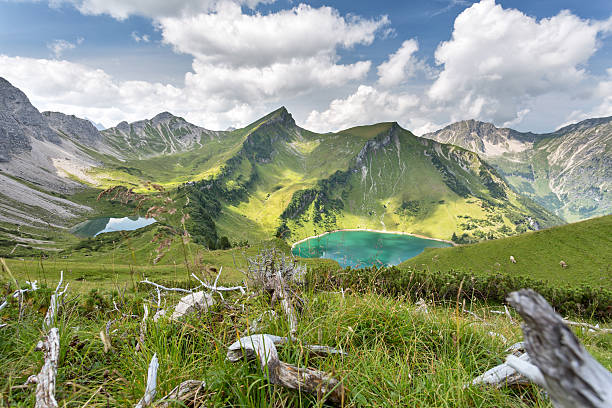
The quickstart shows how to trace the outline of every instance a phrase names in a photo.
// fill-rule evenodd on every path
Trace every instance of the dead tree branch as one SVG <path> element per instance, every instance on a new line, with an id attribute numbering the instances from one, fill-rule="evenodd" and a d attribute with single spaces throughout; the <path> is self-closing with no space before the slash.
<path id="1" fill-rule="evenodd" d="M 172 406 L 185 406 L 196 407 L 201 405 L 206 397 L 205 389 L 207 384 L 203 381 L 193 380 L 186 380 L 176 387 L 167 395 L 155 403 L 156 408 L 168 408 Z"/>
<path id="2" fill-rule="evenodd" d="M 515 358 L 508 359 L 507 363 L 519 372 L 546 389 L 554 406 L 558 408 L 602 408 L 612 406 L 612 374 L 594 359 L 584 348 L 571 330 L 541 295 L 528 288 L 510 294 L 507 300 L 514 307 L 524 320 L 522 327 L 525 340 L 525 347 L 530 357 L 530 362 L 517 362 Z"/>
<path id="3" fill-rule="evenodd" d="M 339 381 L 327 373 L 315 369 L 298 367 L 279 360 L 276 345 L 286 341 L 286 338 L 264 334 L 260 334 L 241 338 L 229 346 L 227 356 L 229 361 L 235 362 L 244 357 L 248 359 L 259 359 L 261 370 L 268 374 L 271 383 L 280 385 L 290 389 L 299 390 L 316 395 L 320 399 L 326 399 L 338 405 L 343 404 L 345 397 L 345 389 Z"/>
<path id="4" fill-rule="evenodd" d="M 35 376 L 30 376 L 25 384 L 37 384 L 36 389 L 36 399 L 35 408 L 57 408 L 58 406 L 55 396 L 56 379 L 59 357 L 60 345 L 59 330 L 56 328 L 51 328 L 47 336 L 37 344 L 36 349 L 44 352 L 44 364 L 39 374 Z"/>

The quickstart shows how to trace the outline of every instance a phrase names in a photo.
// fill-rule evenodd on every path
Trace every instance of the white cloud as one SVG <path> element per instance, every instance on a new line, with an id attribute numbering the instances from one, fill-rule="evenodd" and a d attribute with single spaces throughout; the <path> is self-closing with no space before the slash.
<path id="1" fill-rule="evenodd" d="M 371 44 L 377 31 L 389 23 L 387 16 L 377 19 L 363 19 L 358 17 L 344 18 L 334 9 L 329 7 L 316 8 L 303 4 L 291 9 L 265 15 L 243 13 L 239 5 L 231 2 L 219 3 L 214 12 L 181 17 L 163 18 L 159 19 L 164 42 L 173 46 L 179 52 L 190 54 L 200 61 L 215 64 L 238 66 L 254 66 L 261 67 L 280 62 L 286 63 L 293 60 L 334 55 L 338 47 L 349 48 L 357 44 Z"/>
<path id="2" fill-rule="evenodd" d="M 419 50 L 418 42 L 414 39 L 410 39 L 403 42 L 401 46 L 395 53 L 390 55 L 387 61 L 380 64 L 377 68 L 379 78 L 378 83 L 383 86 L 387 87 L 396 86 L 402 83 L 407 79 L 414 77 L 418 71 L 423 71 L 429 77 L 433 76 L 433 71 L 424 61 L 417 58 L 413 55 Z"/>
<path id="3" fill-rule="evenodd" d="M 143 42 L 146 43 L 150 42 L 150 38 L 149 35 L 145 34 L 141 35 L 136 31 L 133 31 L 131 34 L 131 38 L 137 43 Z"/>
<path id="4" fill-rule="evenodd" d="M 588 61 L 600 46 L 602 34 L 612 30 L 612 18 L 605 21 L 583 20 L 566 10 L 550 18 L 536 20 L 515 9 L 504 9 L 492 0 L 482 0 L 462 12 L 455 21 L 451 39 L 439 45 L 435 54 L 436 62 L 443 67 L 433 82 L 425 86 L 418 99 L 418 106 L 401 102 L 416 100 L 404 90 L 413 85 L 410 80 L 421 67 L 427 70 L 425 63 L 415 58 L 418 45 L 415 40 L 406 40 L 400 48 L 378 67 L 378 82 L 372 86 L 361 86 L 351 95 L 333 100 L 327 109 L 312 111 L 306 122 L 309 126 L 325 131 L 377 121 L 396 120 L 403 125 L 411 125 L 416 134 L 431 130 L 435 123 L 442 124 L 470 118 L 487 121 L 503 126 L 521 125 L 527 117 L 540 117 L 542 122 L 553 115 L 559 121 L 558 105 L 552 106 L 544 101 L 561 96 L 565 103 L 563 107 L 569 115 L 573 106 L 578 109 L 569 116 L 574 119 L 612 114 L 612 71 L 607 79 L 594 78 L 587 70 Z M 550 130 L 556 123 L 546 122 Z"/>
<path id="5" fill-rule="evenodd" d="M 40 110 L 54 110 L 83 117 L 93 118 L 108 128 L 123 120 L 133 121 L 151 117 L 162 111 L 167 110 L 194 122 L 212 129 L 221 129 L 231 125 L 242 125 L 264 111 L 257 111 L 245 104 L 214 95 L 207 95 L 197 89 L 179 88 L 169 85 L 139 81 L 118 81 L 103 71 L 67 61 L 13 57 L 0 54 L 0 75 L 25 92 L 35 106 Z"/>
<path id="6" fill-rule="evenodd" d="M 148 17 L 155 19 L 163 17 L 186 15 L 190 15 L 202 12 L 208 12 L 216 7 L 221 0 L 49 0 L 50 5 L 58 7 L 66 3 L 74 5 L 82 14 L 95 15 L 106 14 L 118 20 L 123 20 L 133 15 L 138 15 Z M 233 0 L 252 9 L 261 3 L 271 3 L 275 0 Z"/>
<path id="7" fill-rule="evenodd" d="M 55 58 L 60 58 L 63 53 L 68 50 L 74 49 L 76 46 L 75 44 L 65 40 L 57 39 L 47 44 L 47 48 L 51 51 Z"/>
<path id="8" fill-rule="evenodd" d="M 371 86 L 361 85 L 353 94 L 344 99 L 336 99 L 331 102 L 329 108 L 322 112 L 312 110 L 305 123 L 307 128 L 317 131 L 326 132 L 332 130 L 337 130 L 354 126 L 386 121 L 398 121 L 404 125 L 414 127 L 415 123 L 407 122 L 402 120 L 407 112 L 418 110 L 418 106 L 420 101 L 418 96 L 407 93 L 394 93 L 389 91 L 379 90 Z M 425 123 L 420 123 L 421 127 Z"/>
<path id="9" fill-rule="evenodd" d="M 574 88 L 583 82 L 588 75 L 584 66 L 598 48 L 598 35 L 608 27 L 600 22 L 583 20 L 567 11 L 562 11 L 554 17 L 537 20 L 514 9 L 504 9 L 492 0 L 483 0 L 462 12 L 455 21 L 452 38 L 438 46 L 435 55 L 437 63 L 445 67 L 428 92 L 428 96 L 438 103 L 459 107 L 463 115 L 467 114 L 501 123 L 515 120 L 531 98 L 553 92 L 572 93 Z"/>
<path id="10" fill-rule="evenodd" d="M 138 81 L 118 81 L 102 71 L 63 61 L 54 64 L 45 60 L 5 59 L 7 66 L 0 68 L 0 75 L 5 72 L 9 80 L 16 77 L 33 100 L 44 109 L 69 109 L 71 113 L 85 115 L 110 127 L 119 119 L 135 120 L 165 110 L 186 116 L 210 128 L 244 125 L 267 109 L 316 92 L 328 92 L 354 81 L 364 80 L 371 67 L 369 60 L 341 63 L 338 49 L 347 49 L 359 44 L 370 45 L 389 23 L 387 16 L 367 20 L 356 16 L 341 16 L 336 9 L 328 7 L 315 8 L 301 4 L 291 9 L 266 14 L 243 12 L 240 4 L 256 5 L 258 1 L 236 2 L 221 1 L 172 3 L 183 12 L 172 12 L 165 10 L 166 2 L 150 1 L 123 1 L 69 0 L 85 13 L 106 13 L 120 19 L 135 14 L 152 15 L 165 44 L 172 45 L 176 51 L 193 55 L 192 71 L 185 73 L 185 87 Z M 54 75 L 50 83 L 35 81 L 28 83 L 20 72 L 21 67 L 30 64 L 24 71 L 42 78 Z M 146 42 L 151 39 L 134 30 L 130 35 L 135 42 Z M 101 87 L 100 96 L 96 98 L 93 88 Z M 190 14 L 184 10 L 201 10 Z M 120 118 L 119 111 L 126 111 Z"/>

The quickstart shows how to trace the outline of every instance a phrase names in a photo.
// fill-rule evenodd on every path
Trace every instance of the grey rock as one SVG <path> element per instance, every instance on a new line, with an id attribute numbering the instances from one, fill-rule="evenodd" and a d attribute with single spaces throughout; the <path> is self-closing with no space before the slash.
<path id="1" fill-rule="evenodd" d="M 3 78 L 0 77 L 0 162 L 8 162 L 12 157 L 20 153 L 31 150 L 31 138 L 47 141 L 58 144 L 61 142 L 59 137 L 48 125 L 41 114 L 30 102 L 26 95 Z"/>
<path id="2" fill-rule="evenodd" d="M 90 121 L 85 119 L 81 119 L 73 115 L 67 115 L 62 113 L 46 111 L 42 113 L 47 122 L 52 129 L 65 135 L 89 147 L 95 147 L 98 143 L 102 141 L 102 135 Z"/>

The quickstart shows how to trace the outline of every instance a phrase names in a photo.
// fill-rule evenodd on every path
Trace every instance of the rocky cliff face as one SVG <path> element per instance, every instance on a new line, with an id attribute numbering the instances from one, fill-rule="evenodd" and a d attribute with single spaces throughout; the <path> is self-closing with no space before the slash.
<path id="1" fill-rule="evenodd" d="M 489 123 L 470 121 L 457 122 L 442 129 L 423 136 L 440 142 L 454 144 L 480 154 L 495 166 L 516 190 L 530 197 L 569 222 L 612 213 L 612 117 L 590 119 L 567 126 L 548 134 L 521 133 L 510 129 L 500 129 Z"/>
<path id="2" fill-rule="evenodd" d="M 192 124 L 180 117 L 175 116 L 168 112 L 163 112 L 150 119 L 131 123 L 121 122 L 116 127 L 107 129 L 101 132 L 107 144 L 111 146 L 116 150 L 123 152 L 126 157 L 143 158 L 175 153 L 192 149 L 200 146 L 208 140 L 211 140 L 218 136 L 218 132 L 211 131 Z"/>
<path id="3" fill-rule="evenodd" d="M 54 133 L 38 110 L 32 105 L 24 93 L 4 79 L 0 77 L 0 162 L 7 162 L 17 154 L 31 150 L 31 139 L 35 139 L 49 141 L 56 144 L 61 143 L 58 135 Z"/>
<path id="4" fill-rule="evenodd" d="M 517 153 L 528 149 L 532 147 L 534 142 L 538 139 L 538 135 L 531 133 L 523 133 L 507 128 L 497 128 L 493 124 L 472 120 L 467 120 L 454 123 L 438 131 L 423 135 L 423 137 L 441 142 L 441 143 L 457 145 L 486 157 L 494 157 L 502 155 L 506 153 Z"/>
<path id="5" fill-rule="evenodd" d="M 88 120 L 79 118 L 73 115 L 67 115 L 62 113 L 46 111 L 46 112 L 41 113 L 51 128 L 57 132 L 61 133 L 87 146 L 95 146 L 102 141 L 102 135 L 92 123 Z"/>

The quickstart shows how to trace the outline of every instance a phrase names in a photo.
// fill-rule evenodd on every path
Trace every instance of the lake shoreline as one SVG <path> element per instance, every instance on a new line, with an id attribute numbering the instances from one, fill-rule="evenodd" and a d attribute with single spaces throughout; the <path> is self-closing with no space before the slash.
<path id="1" fill-rule="evenodd" d="M 403 235 L 412 236 L 418 238 L 431 240 L 451 244 L 453 247 L 458 245 L 452 241 L 441 239 L 429 237 L 423 235 L 417 234 L 398 231 L 387 231 L 371 229 L 363 228 L 358 228 L 356 229 L 339 229 L 332 231 L 325 232 L 321 234 L 314 236 L 308 237 L 301 240 L 297 241 L 291 245 L 291 249 L 293 250 L 295 246 L 308 240 L 315 238 L 319 238 L 332 233 L 339 232 L 359 231 L 363 231 L 381 233 L 399 235 Z"/>

